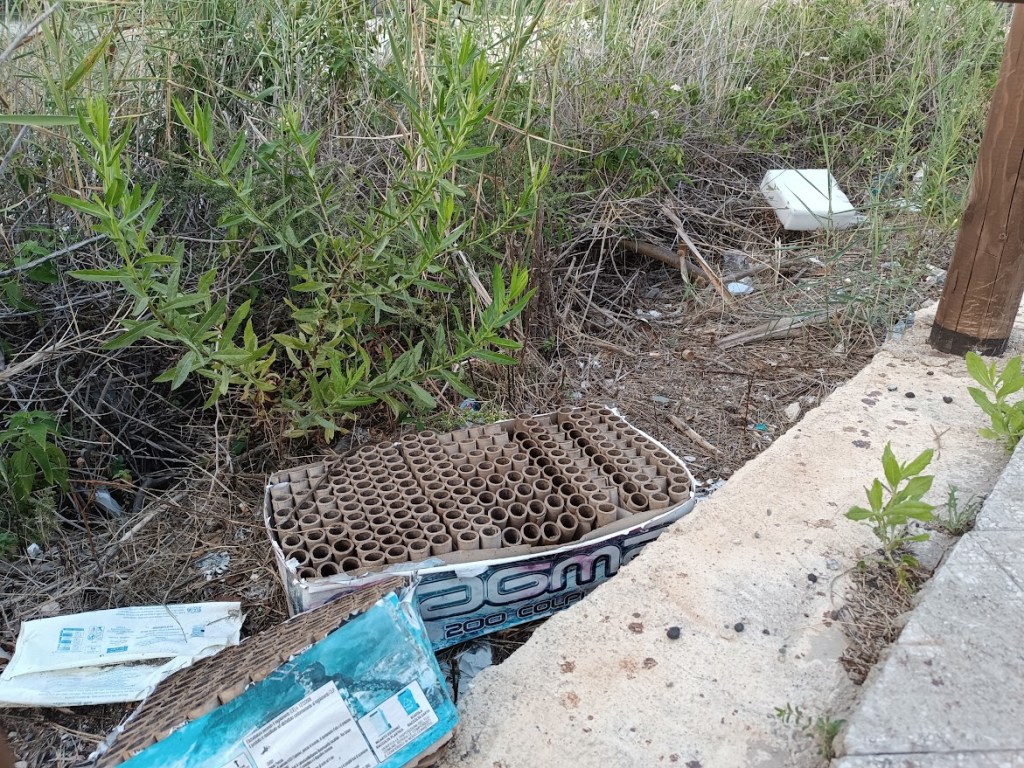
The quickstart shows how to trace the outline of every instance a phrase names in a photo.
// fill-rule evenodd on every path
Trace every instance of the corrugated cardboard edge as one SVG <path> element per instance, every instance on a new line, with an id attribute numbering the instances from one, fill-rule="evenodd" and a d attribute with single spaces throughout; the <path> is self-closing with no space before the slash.
<path id="1" fill-rule="evenodd" d="M 405 583 L 402 579 L 392 578 L 369 586 L 366 590 L 352 593 L 245 640 L 172 675 L 163 681 L 118 730 L 107 748 L 96 761 L 97 768 L 110 768 L 119 765 L 189 722 L 197 719 L 240 695 L 249 685 L 261 681 L 288 659 L 322 639 L 356 615 L 367 610 L 384 596 L 401 588 Z"/>

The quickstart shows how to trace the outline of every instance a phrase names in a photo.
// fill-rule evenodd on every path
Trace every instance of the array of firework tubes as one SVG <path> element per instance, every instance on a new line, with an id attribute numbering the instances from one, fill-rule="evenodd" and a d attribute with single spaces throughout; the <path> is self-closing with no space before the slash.
<path id="1" fill-rule="evenodd" d="M 439 434 L 429 431 L 404 436 L 398 443 L 383 443 L 362 447 L 345 458 L 279 474 L 271 478 L 272 525 L 287 560 L 296 560 L 299 579 L 361 572 L 463 550 L 565 544 L 615 520 L 651 510 L 667 509 L 690 498 L 689 477 L 679 461 L 608 408 L 564 408 L 545 416 L 520 416 L 510 421 Z"/>

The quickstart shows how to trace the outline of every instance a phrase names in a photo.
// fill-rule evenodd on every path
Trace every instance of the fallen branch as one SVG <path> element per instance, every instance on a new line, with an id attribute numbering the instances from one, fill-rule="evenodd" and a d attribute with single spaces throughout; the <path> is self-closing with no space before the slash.
<path id="1" fill-rule="evenodd" d="M 736 333 L 719 340 L 716 344 L 720 349 L 727 349 L 756 341 L 785 338 L 797 335 L 801 329 L 827 321 L 839 312 L 839 308 L 831 311 L 818 311 L 809 314 L 779 318 L 750 329 Z"/>
<path id="2" fill-rule="evenodd" d="M 628 239 L 624 239 L 619 242 L 624 248 L 634 253 L 658 260 L 671 267 L 685 269 L 687 275 L 691 277 L 704 277 L 704 273 L 695 265 L 688 260 L 682 259 L 673 251 L 662 246 L 646 242 Z"/>
<path id="3" fill-rule="evenodd" d="M 681 220 L 676 215 L 667 205 L 662 205 L 662 211 L 673 224 L 678 236 L 688 247 L 707 279 L 720 294 L 726 303 L 733 303 L 734 299 L 728 291 L 720 278 L 706 261 L 686 231 Z"/>
<path id="4" fill-rule="evenodd" d="M 40 265 L 72 252 L 97 241 L 103 239 L 104 235 L 97 235 L 33 260 L 4 270 L 0 270 L 0 279 L 8 276 L 32 269 Z"/>
<path id="5" fill-rule="evenodd" d="M 669 415 L 668 418 L 673 427 L 683 434 L 689 439 L 708 453 L 715 455 L 720 457 L 724 455 L 722 451 L 701 436 L 680 418 L 674 415 Z"/>

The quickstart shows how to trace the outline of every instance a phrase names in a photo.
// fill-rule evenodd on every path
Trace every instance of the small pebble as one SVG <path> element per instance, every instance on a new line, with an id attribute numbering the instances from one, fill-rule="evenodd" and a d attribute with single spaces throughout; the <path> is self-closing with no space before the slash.
<path id="1" fill-rule="evenodd" d="M 770 631 L 767 628 L 762 630 L 762 634 L 765 635 L 770 635 Z"/>
<path id="2" fill-rule="evenodd" d="M 681 632 L 680 627 L 674 626 L 667 629 L 667 637 L 671 640 L 676 640 L 680 638 Z"/>
<path id="3" fill-rule="evenodd" d="M 829 570 L 836 571 L 840 570 L 840 564 L 838 560 L 834 558 L 829 558 L 826 562 L 826 566 Z"/>
<path id="4" fill-rule="evenodd" d="M 934 376 L 934 371 L 930 370 L 929 369 L 926 373 L 927 376 Z"/>
<path id="5" fill-rule="evenodd" d="M 817 575 L 813 573 L 809 573 L 807 576 L 808 581 L 815 583 L 819 580 L 818 579 Z"/>
<path id="6" fill-rule="evenodd" d="M 911 399 L 915 398 L 916 396 L 914 392 L 909 392 L 909 391 L 905 393 L 905 397 Z"/>
<path id="7" fill-rule="evenodd" d="M 894 392 L 898 390 L 898 386 L 894 384 L 888 386 L 888 391 L 893 392 Z"/>
<path id="8" fill-rule="evenodd" d="M 733 627 L 735 631 L 739 633 L 744 631 L 745 627 L 743 623 L 741 622 L 737 622 Z"/>
<path id="9" fill-rule="evenodd" d="M 953 402 L 953 397 L 951 396 L 945 395 L 947 396 L 943 396 L 943 402 L 947 404 L 949 404 Z"/>

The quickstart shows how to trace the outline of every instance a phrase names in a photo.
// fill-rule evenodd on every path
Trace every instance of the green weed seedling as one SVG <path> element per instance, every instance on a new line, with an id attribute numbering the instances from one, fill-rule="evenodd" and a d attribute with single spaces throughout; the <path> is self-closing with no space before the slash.
<path id="1" fill-rule="evenodd" d="M 804 713 L 800 706 L 793 707 L 788 701 L 784 707 L 776 707 L 774 712 L 776 719 L 787 725 L 791 725 L 807 737 L 813 739 L 817 747 L 818 754 L 827 761 L 835 757 L 833 742 L 840 729 L 846 721 L 842 719 L 835 719 L 829 716 L 813 717 Z"/>
<path id="2" fill-rule="evenodd" d="M 16 547 L 19 541 L 47 527 L 51 521 L 43 519 L 42 508 L 48 505 L 39 503 L 54 486 L 65 489 L 67 485 L 67 458 L 54 441 L 58 428 L 52 415 L 44 411 L 19 411 L 12 414 L 0 435 L 0 526 L 0 554 L 8 553 Z M 39 485 L 40 475 L 46 485 Z"/>
<path id="3" fill-rule="evenodd" d="M 1024 389 L 1024 375 L 1021 370 L 1021 357 L 1017 356 L 1008 360 L 1003 370 L 999 371 L 995 362 L 986 364 L 977 353 L 970 352 L 965 356 L 968 373 L 981 387 L 968 387 L 971 397 L 991 420 L 991 427 L 978 430 L 982 436 L 999 442 L 1011 453 L 1024 434 L 1024 399 L 1012 403 L 1008 401 L 1009 396 Z"/>
<path id="4" fill-rule="evenodd" d="M 852 506 L 845 515 L 851 520 L 867 522 L 880 542 L 885 559 L 901 576 L 918 565 L 914 557 L 903 551 L 907 544 L 928 539 L 929 533 L 910 535 L 908 525 L 911 520 L 926 522 L 934 519 L 934 506 L 923 500 L 924 495 L 930 490 L 935 477 L 921 474 L 930 463 L 933 456 L 933 449 L 925 450 L 909 463 L 899 463 L 888 442 L 883 450 L 882 461 L 885 481 L 876 478 L 866 491 L 869 507 Z"/>
<path id="5" fill-rule="evenodd" d="M 983 498 L 976 496 L 972 496 L 961 502 L 958 496 L 959 489 L 954 485 L 950 485 L 948 491 L 945 511 L 941 516 L 937 516 L 935 522 L 938 528 L 952 536 L 961 536 L 974 528 L 975 519 L 982 506 Z"/>

